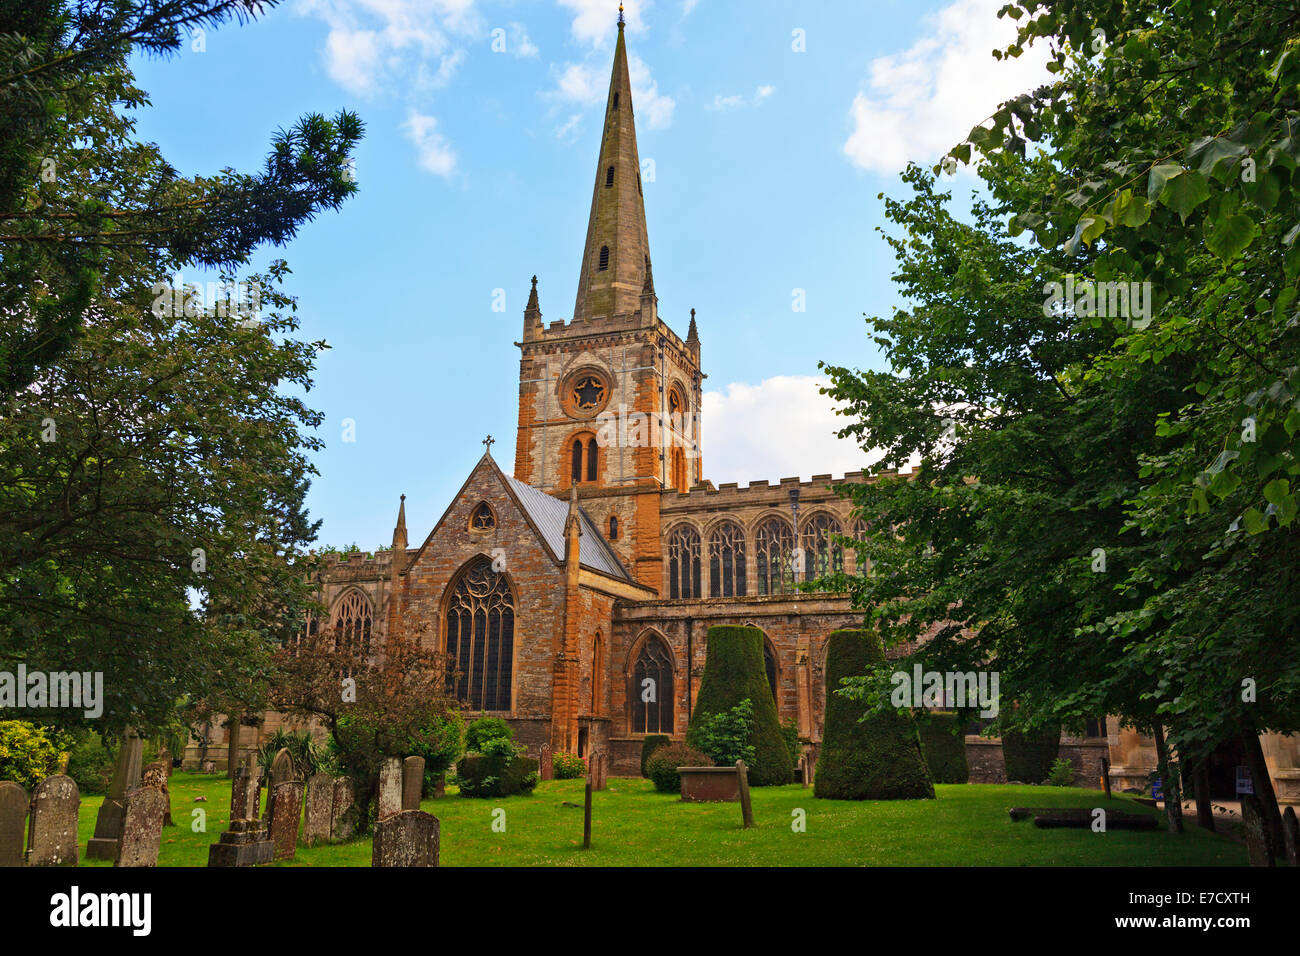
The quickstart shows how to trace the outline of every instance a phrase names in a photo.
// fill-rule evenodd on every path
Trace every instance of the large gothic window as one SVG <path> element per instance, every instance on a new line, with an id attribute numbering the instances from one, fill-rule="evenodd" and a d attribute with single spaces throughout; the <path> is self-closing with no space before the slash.
<path id="1" fill-rule="evenodd" d="M 670 536 L 668 541 L 670 598 L 698 598 L 703 596 L 701 588 L 701 544 L 698 532 L 688 524 L 678 527 Z"/>
<path id="2" fill-rule="evenodd" d="M 757 593 L 761 595 L 785 593 L 793 588 L 792 560 L 794 545 L 794 534 L 789 524 L 780 518 L 773 517 L 766 520 L 759 525 L 755 533 L 755 561 L 757 577 Z"/>
<path id="3" fill-rule="evenodd" d="M 839 522 L 830 514 L 822 513 L 810 518 L 804 526 L 801 543 L 804 554 L 804 579 L 810 581 L 829 574 L 841 572 L 843 568 L 843 547 L 835 537 L 841 534 Z"/>
<path id="4" fill-rule="evenodd" d="M 860 542 L 866 540 L 869 529 L 867 524 L 860 518 L 854 521 L 851 535 L 854 540 Z M 871 573 L 871 563 L 869 559 L 861 555 L 855 550 L 855 569 L 857 574 L 866 575 Z"/>
<path id="5" fill-rule="evenodd" d="M 335 635 L 335 647 L 338 652 L 361 656 L 368 655 L 370 648 L 373 617 L 370 602 L 363 593 L 355 589 L 350 589 L 335 605 L 332 616 L 332 625 Z"/>
<path id="6" fill-rule="evenodd" d="M 511 706 L 514 614 L 513 595 L 504 575 L 492 571 L 490 558 L 480 557 L 471 562 L 459 577 L 449 598 L 446 614 L 446 651 L 449 669 L 448 690 L 456 699 L 465 703 L 473 710 L 509 710 Z"/>
<path id="7" fill-rule="evenodd" d="M 732 522 L 724 522 L 714 529 L 709 537 L 710 597 L 746 596 L 745 550 L 744 533 L 740 526 Z"/>
<path id="8" fill-rule="evenodd" d="M 631 689 L 632 709 L 632 733 L 643 734 L 660 733 L 670 735 L 674 732 L 673 683 L 673 670 L 670 656 L 666 647 L 658 637 L 652 635 L 646 641 L 637 657 L 633 670 L 633 684 Z"/>

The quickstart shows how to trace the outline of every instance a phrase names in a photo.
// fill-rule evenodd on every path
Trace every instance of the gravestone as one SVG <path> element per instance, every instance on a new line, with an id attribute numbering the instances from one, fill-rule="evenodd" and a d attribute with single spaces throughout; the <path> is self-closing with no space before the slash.
<path id="1" fill-rule="evenodd" d="M 1267 827 L 1265 823 L 1262 805 L 1258 797 L 1251 793 L 1242 793 L 1240 797 L 1244 834 L 1249 856 L 1250 866 L 1255 867 L 1271 867 L 1275 865 Z"/>
<path id="2" fill-rule="evenodd" d="M 553 763 L 551 746 L 548 742 L 541 745 L 539 760 L 539 774 L 541 780 L 549 780 L 553 779 Z"/>
<path id="3" fill-rule="evenodd" d="M 26 793 L 20 785 L 11 781 L 2 781 L 0 785 L 0 868 L 20 867 L 24 865 L 23 846 L 27 820 L 28 800 Z"/>
<path id="4" fill-rule="evenodd" d="M 420 810 L 401 811 L 379 821 L 375 827 L 372 848 L 372 867 L 435 867 L 439 865 L 439 820 L 432 815 Z"/>
<path id="5" fill-rule="evenodd" d="M 355 830 L 355 823 L 351 811 L 355 803 L 355 792 L 350 778 L 344 776 L 333 779 L 333 797 L 331 811 L 330 834 L 332 840 L 342 842 L 351 839 Z"/>
<path id="6" fill-rule="evenodd" d="M 145 785 L 132 790 L 126 797 L 124 822 L 118 859 L 114 862 L 116 867 L 156 867 L 161 841 L 161 834 L 167 807 L 167 798 L 155 777 L 147 777 Z"/>
<path id="7" fill-rule="evenodd" d="M 86 853 L 88 859 L 117 860 L 124 821 L 126 794 L 140 784 L 143 740 L 129 730 L 119 750 L 108 790 L 97 815 L 94 835 L 88 842 Z"/>
<path id="8" fill-rule="evenodd" d="M 160 761 L 147 765 L 142 772 L 142 786 L 151 786 L 159 790 L 165 799 L 163 822 L 164 826 L 175 826 L 172 817 L 171 798 L 168 784 L 169 776 L 169 762 Z"/>
<path id="9" fill-rule="evenodd" d="M 264 818 L 268 827 L 273 817 L 275 795 L 280 785 L 300 778 L 296 774 L 295 765 L 287 748 L 281 748 L 277 753 L 272 761 L 267 784 L 267 798 Z"/>
<path id="10" fill-rule="evenodd" d="M 1300 822 L 1293 806 L 1288 806 L 1282 816 L 1284 847 L 1286 858 L 1289 865 L 1298 866 L 1297 858 L 1300 851 Z"/>
<path id="11" fill-rule="evenodd" d="M 401 807 L 402 811 L 419 810 L 423 786 L 424 772 L 426 763 L 425 758 L 418 756 L 409 756 L 403 761 L 402 772 L 402 786 Z"/>
<path id="12" fill-rule="evenodd" d="M 445 772 L 437 776 L 434 786 L 433 797 L 437 799 L 445 796 L 446 776 Z"/>
<path id="13" fill-rule="evenodd" d="M 210 846 L 208 867 L 236 867 L 257 865 L 271 861 L 274 848 L 265 825 L 258 815 L 261 771 L 254 756 L 249 754 L 243 766 L 237 768 L 232 784 L 231 813 L 229 829 L 220 835 L 219 842 Z"/>
<path id="14" fill-rule="evenodd" d="M 77 826 L 78 822 L 79 792 L 74 780 L 64 775 L 53 775 L 42 780 L 37 786 L 32 797 L 28 839 L 27 862 L 29 866 L 46 866 L 77 865 L 78 859 Z"/>
<path id="15" fill-rule="evenodd" d="M 378 816 L 381 820 L 402 810 L 401 761 L 397 758 L 386 758 L 381 765 L 379 776 L 378 809 Z"/>
<path id="16" fill-rule="evenodd" d="M 306 846 L 314 846 L 317 842 L 327 842 L 331 833 L 331 823 L 334 794 L 334 781 L 328 774 L 315 774 L 308 780 L 306 790 L 306 803 L 304 833 L 304 842 Z"/>
<path id="17" fill-rule="evenodd" d="M 270 838 L 274 846 L 273 860 L 286 860 L 294 858 L 300 830 L 303 809 L 304 785 L 302 781 L 294 779 L 280 784 L 274 788 L 270 826 Z"/>
<path id="18" fill-rule="evenodd" d="M 214 774 L 216 771 L 216 766 L 215 761 L 209 759 L 202 762 L 201 767 L 201 772 L 204 774 Z"/>

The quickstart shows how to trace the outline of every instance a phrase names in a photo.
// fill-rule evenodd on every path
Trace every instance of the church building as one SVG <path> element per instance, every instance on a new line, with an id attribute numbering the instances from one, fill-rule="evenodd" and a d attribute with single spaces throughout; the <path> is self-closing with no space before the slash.
<path id="1" fill-rule="evenodd" d="M 762 629 L 768 682 L 782 720 L 792 720 L 814 754 L 822 733 L 825 647 L 829 633 L 864 621 L 846 594 L 796 591 L 796 584 L 835 569 L 863 573 L 838 536 L 861 537 L 866 532 L 834 485 L 873 480 L 860 472 L 716 486 L 705 478 L 701 453 L 702 345 L 696 317 L 660 315 L 645 215 L 627 51 L 620 21 L 572 318 L 544 323 L 536 277 L 532 278 L 520 339 L 516 450 L 512 464 L 495 460 L 491 441 L 434 527 L 411 547 L 402 499 L 389 552 L 330 556 L 320 595 L 341 638 L 382 650 L 385 635 L 407 620 L 426 622 L 457 672 L 455 689 L 468 717 L 487 714 L 506 718 L 534 757 L 543 745 L 584 756 L 603 750 L 613 774 L 637 775 L 645 735 L 684 736 L 703 669 L 709 627 L 748 624 Z M 1084 786 L 1097 786 L 1107 756 L 1114 785 L 1143 787 L 1156 758 L 1152 742 L 1110 719 L 1096 721 L 1082 737 L 1063 737 L 1061 755 L 1072 757 Z M 1300 803 L 1300 747 L 1295 739 L 1265 735 L 1264 742 L 1280 800 Z M 1005 780 L 999 740 L 970 734 L 966 739 L 972 782 Z M 260 719 L 262 736 L 280 724 L 277 714 Z M 687 320 L 685 338 L 669 326 Z"/>

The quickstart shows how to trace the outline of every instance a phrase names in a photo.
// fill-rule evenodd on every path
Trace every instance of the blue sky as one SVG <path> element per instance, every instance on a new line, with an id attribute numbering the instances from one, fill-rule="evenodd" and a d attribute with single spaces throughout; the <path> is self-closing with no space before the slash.
<path id="1" fill-rule="evenodd" d="M 340 209 L 306 225 L 289 245 L 257 256 L 287 258 L 305 336 L 329 341 L 308 400 L 327 415 L 309 506 L 327 544 L 385 545 L 403 492 L 413 543 L 428 533 L 493 434 L 497 461 L 512 463 L 522 311 L 532 274 L 537 274 L 544 322 L 571 317 L 615 34 L 617 3 L 604 0 L 288 0 L 255 23 L 212 31 L 171 59 L 137 59 L 137 79 L 153 104 L 139 115 L 138 132 L 186 174 L 261 167 L 272 133 L 306 113 L 354 109 L 368 128 L 355 159 L 359 192 Z M 702 435 L 706 476 L 715 482 L 802 476 L 864 467 L 866 454 L 834 436 L 836 417 L 816 388 L 817 361 L 879 368 L 862 314 L 885 314 L 900 301 L 889 279 L 893 262 L 875 227 L 884 224 L 880 191 L 902 194 L 897 174 L 908 159 L 931 163 L 1003 99 L 1042 81 L 1039 59 L 1000 65 L 988 52 L 1010 34 L 994 14 L 1001 1 L 792 3 L 660 0 L 626 4 L 640 158 L 655 165 L 645 184 L 645 202 L 661 317 L 684 336 L 692 307 L 697 310 L 706 380 Z M 966 194 L 975 181 L 960 171 L 952 186 Z M 804 290 L 806 312 L 793 312 L 795 290 Z M 355 442 L 343 441 L 345 418 L 355 422 Z"/>

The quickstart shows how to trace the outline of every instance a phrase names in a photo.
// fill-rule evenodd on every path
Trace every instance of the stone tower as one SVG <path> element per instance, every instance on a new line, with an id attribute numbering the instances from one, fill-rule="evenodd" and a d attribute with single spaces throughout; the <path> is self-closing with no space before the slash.
<path id="1" fill-rule="evenodd" d="M 686 491 L 702 481 L 699 451 L 702 378 L 699 337 L 692 311 L 688 336 L 684 341 L 659 317 L 648 239 L 623 24 L 621 13 L 573 318 L 543 325 L 536 276 L 525 308 L 521 355 L 515 478 L 553 494 L 564 495 L 576 484 L 582 503 L 637 581 L 659 590 L 662 584 L 659 499 L 664 490 Z"/>

